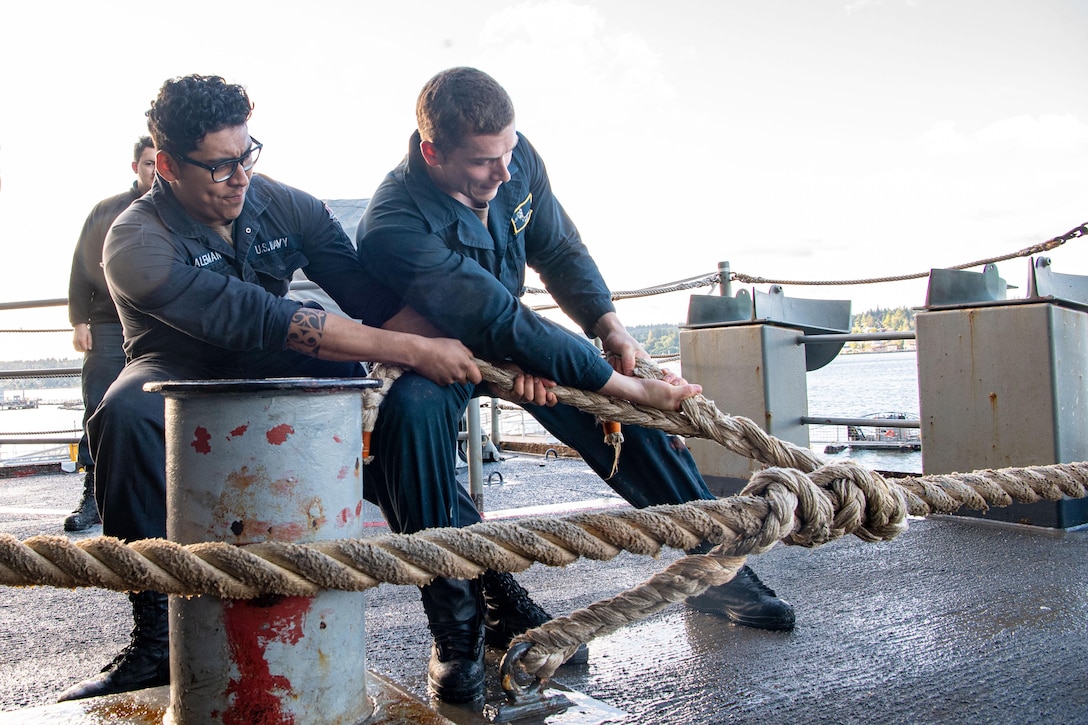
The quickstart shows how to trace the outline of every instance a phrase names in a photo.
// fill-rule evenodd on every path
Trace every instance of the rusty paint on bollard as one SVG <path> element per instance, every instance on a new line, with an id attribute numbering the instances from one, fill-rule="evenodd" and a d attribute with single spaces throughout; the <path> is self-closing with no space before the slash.
<path id="1" fill-rule="evenodd" d="M 183 544 L 222 540 L 241 546 L 266 541 L 309 542 L 362 536 L 361 389 L 377 383 L 366 379 L 283 379 L 267 380 L 165 382 L 151 386 L 166 396 L 168 539 Z M 366 691 L 365 604 L 364 593 L 324 591 L 312 597 L 263 596 L 250 600 L 222 600 L 212 597 L 170 597 L 171 698 L 164 722 L 174 725 L 209 723 L 260 725 L 354 724 L 366 721 L 373 709 Z"/>

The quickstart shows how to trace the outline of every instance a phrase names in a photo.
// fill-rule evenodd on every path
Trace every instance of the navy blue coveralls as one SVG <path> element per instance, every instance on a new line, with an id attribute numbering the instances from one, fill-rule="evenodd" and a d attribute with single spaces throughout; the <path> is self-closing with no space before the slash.
<path id="1" fill-rule="evenodd" d="M 302 303 L 284 298 L 294 271 L 301 268 L 352 317 L 377 325 L 392 312 L 375 305 L 350 239 L 325 205 L 313 196 L 258 175 L 253 175 L 241 215 L 233 223 L 233 246 L 185 213 L 168 186 L 157 177 L 149 194 L 137 200 L 116 220 L 107 237 L 104 250 L 105 274 L 122 322 L 129 361 L 90 421 L 89 432 L 96 465 L 96 498 L 103 521 L 103 533 L 128 540 L 166 536 L 164 397 L 141 389 L 147 381 L 256 378 L 289 376 L 354 377 L 365 374 L 361 364 L 323 361 L 285 349 L 290 320 Z"/>
<path id="2" fill-rule="evenodd" d="M 380 271 L 382 283 L 449 337 L 459 339 L 479 357 L 493 361 L 512 360 L 523 369 L 570 387 L 598 391 L 613 372 L 594 345 L 531 311 L 522 301 L 526 264 L 535 269 L 560 307 L 588 333 L 603 314 L 614 310 L 608 289 L 575 227 L 553 195 L 542 159 L 520 133 L 509 167 L 510 180 L 501 185 L 490 204 L 486 229 L 473 211 L 438 189 L 428 177 L 416 133 L 411 139 L 407 159 L 387 176 L 369 203 L 357 232 L 357 246 L 363 267 Z M 467 526 L 480 520 L 479 513 L 454 475 L 457 428 L 472 396 L 487 394 L 482 386 L 457 384 L 441 387 L 416 374 L 405 374 L 393 384 L 382 405 L 372 439 L 376 460 L 367 467 L 366 485 L 395 531 L 409 533 L 435 526 Z M 618 471 L 610 477 L 614 454 L 593 416 L 561 403 L 554 407 L 524 406 L 547 430 L 576 451 L 612 488 L 636 507 L 713 498 L 682 441 L 658 431 L 626 425 Z"/>
<path id="3" fill-rule="evenodd" d="M 116 378 L 124 366 L 126 358 L 123 348 L 123 333 L 118 314 L 108 291 L 102 264 L 102 251 L 105 238 L 111 224 L 139 195 L 138 182 L 133 182 L 131 189 L 101 201 L 93 208 L 86 219 L 74 251 L 68 290 L 68 315 L 72 325 L 89 324 L 92 336 L 92 348 L 84 353 L 81 371 L 81 392 L 84 405 L 83 428 L 84 432 L 79 442 L 77 460 L 80 467 L 93 472 L 93 460 L 86 431 L 88 421 L 110 385 Z"/>

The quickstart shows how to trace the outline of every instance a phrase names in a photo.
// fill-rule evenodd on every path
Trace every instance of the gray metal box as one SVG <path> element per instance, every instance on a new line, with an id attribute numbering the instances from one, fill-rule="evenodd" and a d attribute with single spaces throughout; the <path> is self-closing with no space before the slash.
<path id="1" fill-rule="evenodd" d="M 763 324 L 740 325 L 684 330 L 680 332 L 682 374 L 688 381 L 701 384 L 705 396 L 714 401 L 720 410 L 729 415 L 747 417 L 775 437 L 802 446 L 808 447 L 808 428 L 800 422 L 807 413 L 807 387 L 805 348 L 796 341 L 801 332 L 796 329 Z M 688 443 L 700 471 L 717 494 L 736 493 L 762 465 L 727 450 L 715 441 L 689 438 Z"/>
<path id="2" fill-rule="evenodd" d="M 931 474 L 1073 462 L 1088 460 L 1088 382 L 1084 379 L 1088 357 L 1088 313 L 1047 302 L 1012 303 L 920 312 L 916 315 L 919 389 L 924 474 Z M 992 509 L 986 517 L 1065 527 L 1083 522 L 1082 502 L 1033 504 L 1031 511 Z"/>

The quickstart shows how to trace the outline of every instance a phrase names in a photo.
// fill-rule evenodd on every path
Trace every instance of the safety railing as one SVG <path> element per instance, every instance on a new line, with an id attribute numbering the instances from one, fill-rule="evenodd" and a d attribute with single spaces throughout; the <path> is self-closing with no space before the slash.
<path id="1" fill-rule="evenodd" d="M 929 276 L 929 271 L 914 274 L 856 280 L 804 281 L 763 278 L 732 271 L 728 262 L 720 262 L 716 271 L 660 285 L 612 293 L 616 301 L 717 286 L 722 297 L 731 295 L 733 281 L 748 284 L 845 286 L 898 281 Z M 889 341 L 914 339 L 914 332 L 897 333 L 801 334 L 797 339 L 799 345 L 813 345 L 851 341 Z M 1088 233 L 1088 228 L 1082 225 L 1063 235 L 1009 254 L 955 266 L 950 269 L 965 269 L 1010 259 L 1043 253 Z M 54 376 L 79 377 L 79 368 L 57 368 L 49 370 L 30 370 L 0 371 L 0 380 Z M 504 434 L 495 415 L 488 421 L 466 420 L 466 426 L 472 429 L 466 437 L 471 441 L 488 439 L 482 432 L 484 425 L 490 424 L 492 442 L 499 443 Z M 0 303 L 0 312 L 66 306 L 66 298 Z M 826 425 L 855 426 L 871 420 L 814 414 L 803 417 L 805 425 Z M 54 435 L 48 434 L 15 437 L 0 430 L 0 446 L 17 441 L 21 443 L 29 439 L 44 443 L 55 440 Z M 292 291 L 301 296 L 322 292 L 318 286 L 307 280 L 295 280 L 291 286 Z M 906 429 L 919 427 L 917 421 L 885 419 L 878 424 L 883 428 Z M 1 330 L 5 333 L 41 332 L 61 332 L 65 330 Z M 497 414 L 501 408 L 494 398 L 488 410 Z M 533 305 L 534 310 L 554 309 L 554 304 Z M 541 289 L 527 288 L 527 294 L 547 293 Z M 78 439 L 76 430 L 65 441 Z M 693 328 L 705 326 L 695 322 L 687 326 Z M 479 408 L 469 414 L 478 415 Z"/>
<path id="2" fill-rule="evenodd" d="M 0 459 L 6 464 L 36 463 L 41 461 L 74 460 L 73 451 L 82 434 L 77 422 L 66 424 L 60 423 L 60 416 L 52 416 L 53 424 L 43 423 L 44 415 L 35 415 L 33 422 L 23 423 L 24 417 L 6 416 L 4 425 L 0 425 Z M 80 367 L 59 366 L 39 369 L 29 368 L 0 370 L 0 390 L 8 388 L 11 382 L 51 378 L 80 378 Z M 26 387 L 21 387 L 17 397 L 4 399 L 2 404 L 5 409 L 40 409 L 54 405 L 59 405 L 68 401 L 50 400 L 45 390 L 35 390 L 37 397 L 30 398 Z M 67 307 L 67 298 L 0 302 L 0 312 L 24 312 L 30 310 Z M 0 332 L 7 336 L 34 334 L 71 334 L 71 327 L 12 327 L 0 327 Z"/>

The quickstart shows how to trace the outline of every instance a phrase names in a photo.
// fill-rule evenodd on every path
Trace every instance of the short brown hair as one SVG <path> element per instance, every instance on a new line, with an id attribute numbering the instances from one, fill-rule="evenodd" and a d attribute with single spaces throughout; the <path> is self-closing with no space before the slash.
<path id="1" fill-rule="evenodd" d="M 509 95 L 492 77 L 474 68 L 458 67 L 442 71 L 430 79 L 419 94 L 416 109 L 418 129 L 422 140 L 432 143 L 441 151 L 449 151 L 460 147 L 466 137 L 473 135 L 496 135 L 514 122 L 514 108 Z"/>
<path id="2" fill-rule="evenodd" d="M 141 136 L 134 146 L 134 162 L 139 163 L 143 151 L 148 148 L 155 149 L 155 144 L 150 136 L 144 135 L 146 136 Z"/>

